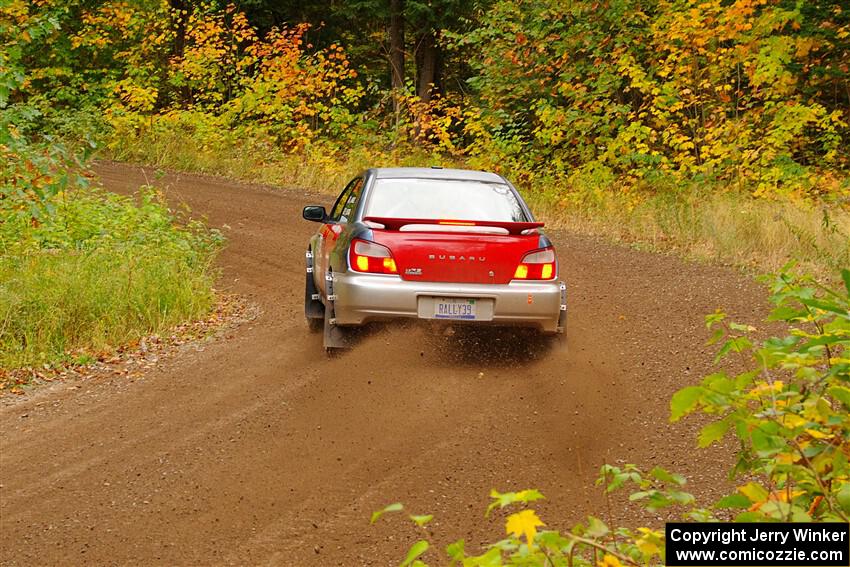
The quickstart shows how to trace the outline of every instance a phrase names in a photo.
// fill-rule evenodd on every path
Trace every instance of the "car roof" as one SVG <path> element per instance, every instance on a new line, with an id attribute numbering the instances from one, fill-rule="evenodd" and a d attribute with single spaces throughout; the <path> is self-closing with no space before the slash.
<path id="1" fill-rule="evenodd" d="M 426 179 L 439 179 L 462 180 L 497 183 L 506 183 L 505 179 L 501 176 L 497 174 L 489 172 L 473 170 L 444 168 L 406 167 L 398 168 L 376 168 L 369 170 L 377 179 L 401 179 L 405 178 Z"/>

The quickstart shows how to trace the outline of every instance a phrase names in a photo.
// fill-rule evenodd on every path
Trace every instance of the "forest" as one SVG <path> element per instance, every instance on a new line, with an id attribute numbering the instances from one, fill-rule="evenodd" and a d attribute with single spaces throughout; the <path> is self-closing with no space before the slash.
<path id="1" fill-rule="evenodd" d="M 745 0 L 474 1 L 346 0 L 327 3 L 289 2 L 88 1 L 8 0 L 0 11 L 0 100 L 5 158 L 22 144 L 64 143 L 74 154 L 95 149 L 99 157 L 335 191 L 359 169 L 379 165 L 445 164 L 498 171 L 526 190 L 550 220 L 616 239 L 762 269 L 777 269 L 791 254 L 814 269 L 833 270 L 847 264 L 850 124 L 850 11 L 843 1 Z M 8 165 L 6 176 L 27 175 Z"/>
<path id="2" fill-rule="evenodd" d="M 505 171 L 518 182 L 581 191 L 595 187 L 639 194 L 694 183 L 744 191 L 758 197 L 846 198 L 850 151 L 850 10 L 842 0 L 808 2 L 787 0 L 487 1 L 346 0 L 327 3 L 246 1 L 238 3 L 138 0 L 133 2 L 8 0 L 2 12 L 3 62 L 0 104 L 20 135 L 43 133 L 45 122 L 56 132 L 101 141 L 116 155 L 169 162 L 169 136 L 191 139 L 206 147 L 238 146 L 246 154 L 263 144 L 285 154 L 330 155 L 340 163 L 353 151 L 378 152 L 373 159 L 403 159 L 419 151 Z M 139 140 L 155 142 L 150 155 L 134 156 Z"/>
<path id="3" fill-rule="evenodd" d="M 601 468 L 598 484 L 605 494 L 632 487 L 631 501 L 655 518 L 659 510 L 695 521 L 847 521 L 850 516 L 850 358 L 850 270 L 850 7 L 846 0 L 345 0 L 306 2 L 296 0 L 0 0 L 0 393 L 23 394 L 48 371 L 88 365 L 184 324 L 215 316 L 220 305 L 218 254 L 226 242 L 226 232 L 173 205 L 153 183 L 130 198 L 100 188 L 89 168 L 100 160 L 141 164 L 159 171 L 203 173 L 305 191 L 336 193 L 361 169 L 374 166 L 439 165 L 498 171 L 514 183 L 549 227 L 742 270 L 774 273 L 765 279 L 774 307 L 764 324 L 776 337 L 715 311 L 704 319 L 720 364 L 735 360 L 671 396 L 670 421 L 700 414 L 697 443 L 702 449 L 733 438 L 735 486 L 714 502 L 697 502 L 683 476 L 658 466 L 645 471 L 626 463 Z M 532 489 L 494 492 L 487 513 L 511 506 L 503 538 L 476 555 L 460 540 L 446 547 L 446 562 L 467 565 L 656 565 L 664 562 L 664 536 L 656 527 L 618 528 L 592 516 L 571 530 L 548 530 L 532 507 L 543 495 Z M 402 565 L 420 565 L 433 551 L 428 514 L 409 515 L 418 538 Z M 397 502 L 373 514 L 372 522 L 406 509 Z"/>

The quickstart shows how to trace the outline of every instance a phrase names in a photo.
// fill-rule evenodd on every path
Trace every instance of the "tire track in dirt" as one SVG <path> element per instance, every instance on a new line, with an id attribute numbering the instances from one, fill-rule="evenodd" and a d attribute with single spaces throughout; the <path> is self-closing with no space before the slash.
<path id="1" fill-rule="evenodd" d="M 127 193 L 148 181 L 161 188 L 174 204 L 184 202 L 224 230 L 230 242 L 221 256 L 221 287 L 246 295 L 263 313 L 229 337 L 164 362 L 137 381 L 110 379 L 50 388 L 0 409 L 0 563 L 5 565 L 168 564 L 360 565 L 396 563 L 419 534 L 397 519 L 368 527 L 369 514 L 389 502 L 402 501 L 418 512 L 434 513 L 438 543 L 465 536 L 468 547 L 502 536 L 501 519 L 481 520 L 489 489 L 539 488 L 549 498 L 538 508 L 550 525 L 568 526 L 588 513 L 604 516 L 607 507 L 592 483 L 602 462 L 628 462 L 664 466 L 687 473 L 702 494 L 720 487 L 726 466 L 724 449 L 695 452 L 693 424 L 667 425 L 667 403 L 673 391 L 709 372 L 712 353 L 704 344 L 703 314 L 722 306 L 741 321 L 758 322 L 765 309 L 763 290 L 735 271 L 635 251 L 560 232 L 552 232 L 570 289 L 569 348 L 528 354 L 536 345 L 499 332 L 446 335 L 423 326 L 396 326 L 368 335 L 355 350 L 328 360 L 322 352 L 320 336 L 308 333 L 302 314 L 303 250 L 314 225 L 299 219 L 303 205 L 333 198 L 184 174 L 153 175 L 150 169 L 103 163 L 96 170 L 107 189 Z"/>

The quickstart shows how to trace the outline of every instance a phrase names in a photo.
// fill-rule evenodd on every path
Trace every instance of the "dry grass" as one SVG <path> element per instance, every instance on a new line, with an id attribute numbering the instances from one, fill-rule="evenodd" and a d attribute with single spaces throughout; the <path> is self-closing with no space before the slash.
<path id="1" fill-rule="evenodd" d="M 840 268 L 850 267 L 850 213 L 846 208 L 756 199 L 718 187 L 714 190 L 679 188 L 637 198 L 594 187 L 592 198 L 582 197 L 582 189 L 556 185 L 522 191 L 540 217 L 553 226 L 585 234 L 591 234 L 653 250 L 672 252 L 693 259 L 738 266 L 760 272 L 773 271 L 794 259 L 802 269 L 823 276 L 834 276 Z M 301 154 L 289 154 L 265 140 L 218 138 L 218 143 L 196 143 L 179 128 L 148 131 L 148 139 L 126 139 L 111 145 L 111 159 L 140 162 L 166 168 L 225 176 L 242 180 L 335 193 L 354 175 L 367 167 L 428 165 L 463 166 L 437 155 L 399 150 L 379 151 L 355 147 L 343 156 L 326 148 L 315 147 Z"/>
<path id="2" fill-rule="evenodd" d="M 549 224 L 585 234 L 601 235 L 609 239 L 659 251 L 670 251 L 695 260 L 739 266 L 758 272 L 776 271 L 790 261 L 796 261 L 803 271 L 826 277 L 834 277 L 840 269 L 850 267 L 850 212 L 838 207 L 818 207 L 811 204 L 760 200 L 738 195 L 721 193 L 716 195 L 658 196 L 649 198 L 629 210 L 628 206 L 613 196 L 607 199 L 602 206 L 590 210 L 579 207 L 559 206 L 544 198 L 530 198 L 536 209 Z"/>
<path id="3" fill-rule="evenodd" d="M 366 168 L 386 166 L 457 165 L 439 154 L 400 148 L 380 150 L 363 145 L 350 148 L 342 156 L 338 150 L 315 143 L 298 153 L 286 152 L 270 138 L 257 135 L 243 136 L 215 122 L 218 118 L 202 113 L 182 112 L 159 117 L 144 127 L 127 127 L 115 130 L 105 152 L 110 159 L 139 163 L 171 169 L 223 176 L 245 181 L 304 188 L 313 191 L 336 193 L 355 175 Z"/>

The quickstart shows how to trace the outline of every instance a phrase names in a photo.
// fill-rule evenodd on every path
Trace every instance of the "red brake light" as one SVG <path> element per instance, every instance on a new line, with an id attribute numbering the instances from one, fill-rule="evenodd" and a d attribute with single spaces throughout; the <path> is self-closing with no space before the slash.
<path id="1" fill-rule="evenodd" d="M 556 275 L 556 260 L 553 248 L 546 248 L 528 253 L 523 258 L 521 262 L 517 267 L 514 275 L 514 279 L 529 280 L 552 280 Z"/>
<path id="2" fill-rule="evenodd" d="M 354 240 L 349 248 L 349 266 L 355 271 L 367 273 L 392 274 L 397 273 L 397 267 L 389 249 L 379 244 L 362 240 Z"/>

